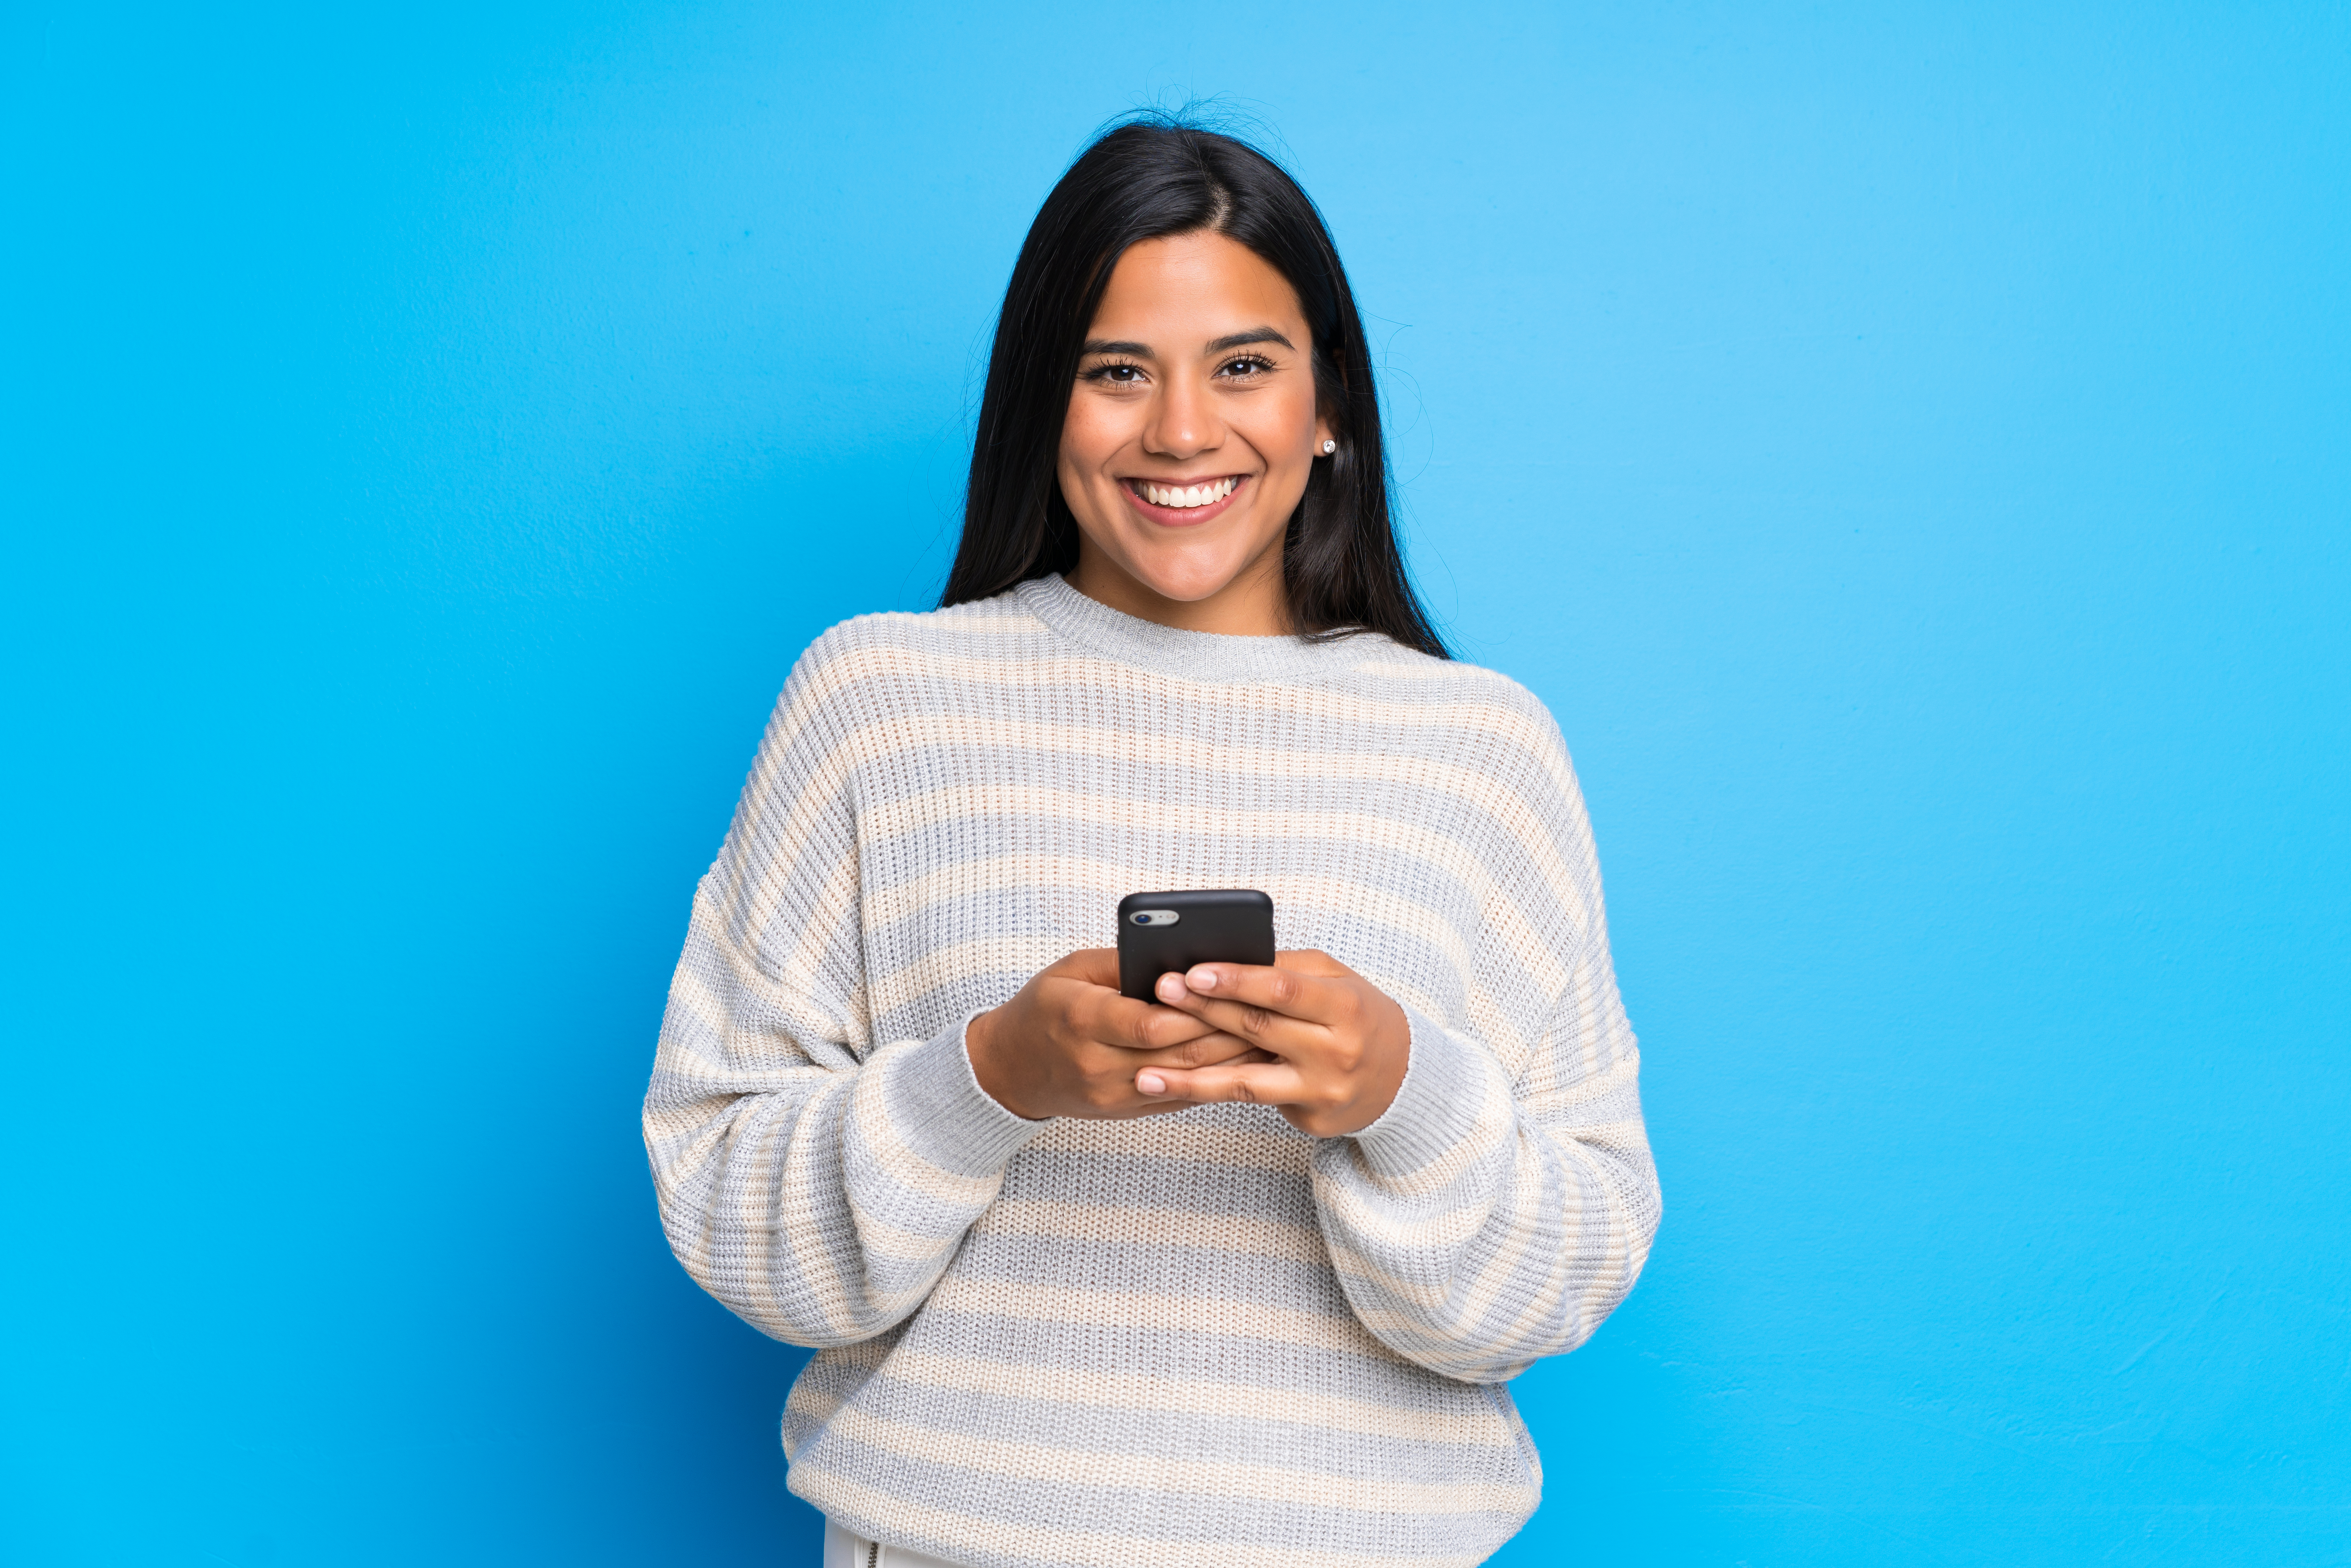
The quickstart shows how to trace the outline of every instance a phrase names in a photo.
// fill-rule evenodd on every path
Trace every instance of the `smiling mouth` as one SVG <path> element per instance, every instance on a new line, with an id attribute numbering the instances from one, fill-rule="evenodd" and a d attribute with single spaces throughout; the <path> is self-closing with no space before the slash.
<path id="1" fill-rule="evenodd" d="M 1247 476 L 1228 476 L 1189 484 L 1166 484 L 1143 479 L 1127 479 L 1122 485 L 1132 498 L 1143 504 L 1147 511 L 1176 514 L 1185 520 L 1205 519 L 1205 514 L 1222 509 L 1222 504 L 1229 499 Z"/>

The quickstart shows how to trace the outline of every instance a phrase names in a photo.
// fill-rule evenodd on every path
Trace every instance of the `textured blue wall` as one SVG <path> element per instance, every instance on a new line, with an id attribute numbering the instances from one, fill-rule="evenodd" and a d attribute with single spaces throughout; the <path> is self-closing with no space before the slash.
<path id="1" fill-rule="evenodd" d="M 655 1228 L 633 1117 L 691 883 L 714 851 L 770 698 L 804 641 L 844 615 L 924 603 L 942 575 L 990 312 L 1027 217 L 1094 123 L 1138 102 L 1220 92 L 1268 120 L 1331 218 L 1384 352 L 1416 561 L 1459 645 L 1542 694 L 1575 747 L 1597 821 L 1668 1208 L 1647 1279 L 1590 1347 L 1519 1381 L 1552 1473 L 1547 1503 L 1504 1563 L 1792 1564 L 2351 1563 L 2351 1075 L 2345 1064 L 2351 365 L 2351 15 L 2340 5 L 1893 7 L 1020 6 L 612 5 L 12 8 L 0 57 L 5 201 L 9 1072 L 5 1559 L 29 1564 L 808 1563 L 813 1519 L 784 1493 L 773 1424 L 798 1357 L 729 1319 L 670 1263 Z"/>

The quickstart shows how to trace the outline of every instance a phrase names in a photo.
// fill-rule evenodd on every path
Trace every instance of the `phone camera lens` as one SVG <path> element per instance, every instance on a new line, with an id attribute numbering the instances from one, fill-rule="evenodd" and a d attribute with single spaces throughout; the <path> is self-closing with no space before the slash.
<path id="1" fill-rule="evenodd" d="M 1137 913 L 1131 917 L 1134 924 L 1140 925 L 1149 925 L 1152 922 L 1152 916 L 1147 913 Z"/>

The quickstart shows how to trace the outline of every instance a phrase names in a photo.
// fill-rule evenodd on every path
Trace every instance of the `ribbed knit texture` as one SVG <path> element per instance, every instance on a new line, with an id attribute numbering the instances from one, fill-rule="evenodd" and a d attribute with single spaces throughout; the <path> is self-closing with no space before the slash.
<path id="1" fill-rule="evenodd" d="M 847 622 L 812 644 L 785 686 L 719 858 L 697 890 L 645 1110 L 644 1130 L 669 1241 L 691 1275 L 736 1312 L 778 1339 L 818 1347 L 784 1414 L 790 1490 L 854 1531 L 981 1568 L 1322 1568 L 1477 1563 L 1516 1530 L 1538 1500 L 1541 1467 L 1501 1380 L 1584 1339 L 1632 1287 L 1660 1213 L 1636 1093 L 1637 1052 L 1614 983 L 1588 818 L 1556 727 L 1535 698 L 1504 677 L 1363 635 L 1319 643 L 1177 632 L 1114 612 L 1052 577 L 973 606 Z M 1410 1068 L 1393 1107 L 1359 1134 L 1316 1141 L 1261 1106 L 1213 1106 L 1125 1122 L 1022 1120 L 981 1091 L 963 1049 L 963 1025 L 1072 949 L 1113 945 L 1114 904 L 1128 892 L 1229 885 L 1270 893 L 1280 946 L 1322 948 L 1401 1003 L 1412 1025 Z"/>

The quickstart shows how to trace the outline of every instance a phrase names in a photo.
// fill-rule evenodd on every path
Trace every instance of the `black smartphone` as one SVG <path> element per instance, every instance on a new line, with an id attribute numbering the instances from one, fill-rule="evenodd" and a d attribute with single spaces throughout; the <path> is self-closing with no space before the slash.
<path id="1" fill-rule="evenodd" d="M 1157 977 L 1203 962 L 1227 962 L 1269 967 L 1275 962 L 1272 900 L 1259 890 L 1231 889 L 1138 893 L 1124 897 L 1118 905 L 1118 951 L 1122 995 L 1133 999 L 1152 1000 Z"/>

